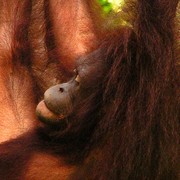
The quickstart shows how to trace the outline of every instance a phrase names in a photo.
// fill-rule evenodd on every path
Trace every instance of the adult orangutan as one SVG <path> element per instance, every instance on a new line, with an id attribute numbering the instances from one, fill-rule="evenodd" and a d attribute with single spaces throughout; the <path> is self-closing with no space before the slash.
<path id="1" fill-rule="evenodd" d="M 1 103 L 0 114 L 0 179 L 46 180 L 63 179 L 87 180 L 152 179 L 179 179 L 179 131 L 178 71 L 177 28 L 176 19 L 178 0 L 171 1 L 165 0 L 127 0 L 120 14 L 110 18 L 111 28 L 108 28 L 106 21 L 102 18 L 95 1 L 61 0 L 57 1 L 53 0 L 46 1 L 40 0 L 1 0 L 0 5 L 0 35 L 1 39 L 0 46 L 0 97 Z M 126 21 L 125 25 L 120 25 L 117 16 Z"/>

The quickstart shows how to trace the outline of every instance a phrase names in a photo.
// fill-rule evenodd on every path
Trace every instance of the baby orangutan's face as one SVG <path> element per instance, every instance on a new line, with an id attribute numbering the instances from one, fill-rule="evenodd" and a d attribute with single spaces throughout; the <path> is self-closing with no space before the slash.
<path id="1" fill-rule="evenodd" d="M 73 78 L 69 81 L 65 83 L 60 84 L 50 87 L 44 94 L 44 100 L 41 101 L 38 105 L 36 109 L 36 112 L 39 119 L 45 123 L 50 123 L 54 124 L 67 117 L 72 113 L 72 109 L 74 105 L 76 99 L 79 93 L 80 83 L 80 78 L 78 74 L 76 74 L 74 78 Z"/>

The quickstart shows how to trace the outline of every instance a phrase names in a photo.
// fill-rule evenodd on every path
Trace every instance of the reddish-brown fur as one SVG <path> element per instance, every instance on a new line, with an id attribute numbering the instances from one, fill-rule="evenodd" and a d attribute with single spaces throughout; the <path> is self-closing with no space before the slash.
<path id="1" fill-rule="evenodd" d="M 128 22 L 126 26 L 116 25 L 110 29 L 103 28 L 104 21 L 98 13 L 94 1 L 60 0 L 57 5 L 55 0 L 48 1 L 40 0 L 1 0 L 0 8 L 0 94 L 0 179 L 25 179 L 29 180 L 36 179 L 91 179 L 95 180 L 138 179 L 170 179 L 174 180 L 179 178 L 179 115 L 178 84 L 178 55 L 176 39 L 178 39 L 176 32 L 178 24 L 175 24 L 176 11 L 178 0 L 171 1 L 165 0 L 147 0 L 127 1 L 123 10 L 120 14 L 120 18 L 124 17 Z M 75 59 L 82 56 L 88 62 L 93 62 L 94 69 L 101 69 L 102 72 L 92 71 L 87 79 L 92 92 L 88 97 L 83 97 L 70 117 L 68 127 L 63 131 L 53 127 L 40 127 L 35 114 L 35 106 L 42 97 L 44 91 L 50 86 L 66 80 L 70 77 L 75 66 Z M 96 67 L 101 64 L 94 61 L 103 61 L 101 68 Z M 93 77 L 97 77 L 99 81 L 94 84 Z M 84 56 L 96 48 L 94 53 Z"/>

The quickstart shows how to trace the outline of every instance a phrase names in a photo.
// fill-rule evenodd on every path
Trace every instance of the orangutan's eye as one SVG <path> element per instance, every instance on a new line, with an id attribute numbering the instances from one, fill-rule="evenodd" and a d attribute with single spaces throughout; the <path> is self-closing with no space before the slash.
<path id="1" fill-rule="evenodd" d="M 78 74 L 75 79 L 76 82 L 80 83 L 80 76 Z"/>
<path id="2" fill-rule="evenodd" d="M 77 69 L 74 69 L 75 77 L 74 81 L 75 80 L 79 85 L 80 81 L 80 77 Z"/>

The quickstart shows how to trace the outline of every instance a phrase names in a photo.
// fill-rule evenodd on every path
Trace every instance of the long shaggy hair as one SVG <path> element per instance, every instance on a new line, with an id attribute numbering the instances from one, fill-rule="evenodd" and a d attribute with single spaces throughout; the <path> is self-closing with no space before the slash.
<path id="1" fill-rule="evenodd" d="M 86 93 L 79 99 L 79 103 L 75 106 L 73 112 L 67 120 L 67 127 L 64 129 L 58 127 L 51 127 L 41 128 L 31 136 L 31 132 L 23 139 L 12 141 L 12 146 L 8 146 L 2 145 L 0 176 L 4 178 L 18 176 L 28 162 L 27 159 L 33 151 L 44 152 L 51 152 L 64 156 L 69 163 L 75 164 L 78 168 L 76 172 L 71 175 L 70 179 L 107 180 L 112 180 L 141 179 L 139 180 L 164 179 L 173 180 L 178 179 L 179 167 L 179 146 L 180 134 L 179 117 L 178 56 L 176 38 L 177 40 L 175 19 L 178 0 L 125 0 L 125 5 L 118 15 L 113 16 L 115 19 L 112 24 L 112 28 L 105 31 L 103 25 L 98 28 L 98 34 L 102 31 L 101 42 L 98 49 L 89 55 L 83 58 L 86 65 L 93 66 L 93 71 L 89 73 L 87 80 Z M 54 66 L 58 61 L 52 59 L 57 56 L 56 51 L 55 38 L 52 34 L 52 25 L 49 21 L 48 3 L 43 6 L 44 1 L 33 1 L 32 2 L 35 9 L 27 8 L 32 6 L 31 1 L 18 2 L 23 7 L 28 6 L 21 12 L 17 12 L 17 20 L 14 24 L 12 52 L 13 63 L 19 62 L 17 68 L 25 67 L 30 75 L 36 78 L 36 82 L 32 82 L 40 91 L 40 93 L 34 93 L 37 98 L 41 95 L 41 90 L 48 86 L 44 85 L 51 74 L 49 70 L 45 76 L 44 70 L 51 65 L 50 70 L 55 69 L 55 77 L 59 78 L 61 75 Z M 40 2 L 41 7 L 45 13 L 40 15 L 37 21 L 36 6 Z M 13 156 L 6 149 L 21 150 L 24 154 L 14 152 Z M 32 25 L 39 21 L 43 21 L 42 26 L 38 29 Z M 87 3 L 88 7 L 92 7 L 96 8 L 93 0 Z M 9 164 L 14 163 L 13 168 L 8 169 L 6 162 L 7 160 Z M 126 25 L 121 25 L 122 19 L 126 19 Z M 20 157 L 21 166 L 17 166 L 14 162 L 19 162 Z M 26 85 L 26 76 L 22 76 L 23 81 Z M 29 17 L 32 10 L 34 12 L 34 16 Z M 99 23 L 100 17 L 99 15 L 96 23 Z M 37 61 L 42 58 L 45 62 Z M 69 76 L 70 75 L 62 69 L 61 70 Z M 97 14 L 92 17 L 96 20 Z M 41 79 L 46 79 L 42 84 Z M 11 173 L 7 176 L 6 171 Z M 42 40 L 44 44 L 39 44 Z M 76 68 L 81 68 L 82 64 Z M 19 171 L 14 173 L 14 169 Z M 42 69 L 39 67 L 43 65 Z"/>
<path id="2" fill-rule="evenodd" d="M 100 77 L 96 74 L 90 73 L 90 76 L 94 76 L 99 79 L 98 84 L 91 82 L 91 93 L 78 104 L 70 118 L 68 127 L 63 131 L 54 131 L 50 133 L 51 137 L 61 142 L 73 145 L 71 151 L 74 158 L 73 160 L 82 162 L 78 171 L 72 178 L 77 179 L 136 179 L 178 179 L 179 143 L 180 138 L 178 93 L 177 54 L 175 47 L 175 14 L 178 1 L 160 1 L 140 0 L 135 3 L 127 2 L 128 7 L 136 9 L 133 21 L 131 21 L 131 27 L 120 27 L 108 33 L 98 50 L 85 58 L 85 61 L 101 61 L 102 63 L 89 64 L 96 68 L 97 64 L 101 67 Z"/>

